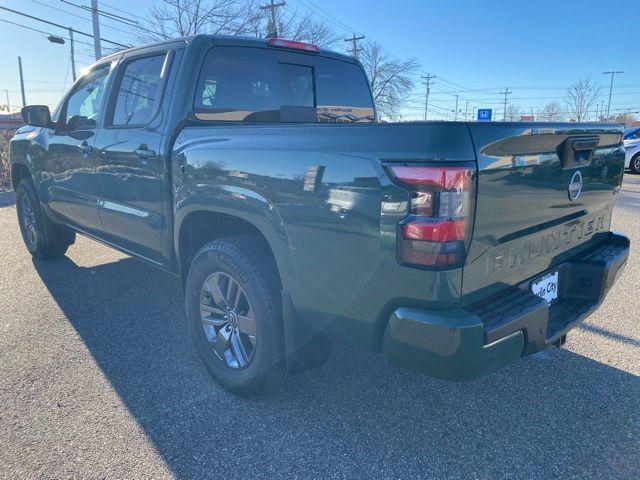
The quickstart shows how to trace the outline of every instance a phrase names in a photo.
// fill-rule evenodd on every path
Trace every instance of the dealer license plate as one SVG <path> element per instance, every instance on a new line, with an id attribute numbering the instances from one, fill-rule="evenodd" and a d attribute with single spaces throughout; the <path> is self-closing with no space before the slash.
<path id="1" fill-rule="evenodd" d="M 544 299 L 549 303 L 558 298 L 558 290 L 559 272 L 555 271 L 547 274 L 532 282 L 531 287 L 532 293 Z"/>

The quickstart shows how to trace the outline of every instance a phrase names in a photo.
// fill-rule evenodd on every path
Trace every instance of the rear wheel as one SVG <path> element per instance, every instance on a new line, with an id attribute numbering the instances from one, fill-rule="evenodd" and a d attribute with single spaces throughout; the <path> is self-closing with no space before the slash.
<path id="1" fill-rule="evenodd" d="M 75 233 L 66 226 L 53 223 L 42 211 L 36 191 L 30 178 L 25 178 L 20 181 L 16 189 L 16 201 L 18 220 L 24 243 L 28 250 L 33 256 L 43 259 L 59 257 L 65 254 L 68 248 L 75 240 Z"/>
<path id="2" fill-rule="evenodd" d="M 193 259 L 187 277 L 185 295 L 188 325 L 200 356 L 209 372 L 223 387 L 240 395 L 251 395 L 270 392 L 278 388 L 288 377 L 284 358 L 284 336 L 278 283 L 269 255 L 261 248 L 259 238 L 249 235 L 240 235 L 216 240 L 204 246 Z"/>
<path id="3" fill-rule="evenodd" d="M 635 174 L 640 174 L 640 153 L 637 153 L 631 160 L 629 166 L 631 171 Z"/>

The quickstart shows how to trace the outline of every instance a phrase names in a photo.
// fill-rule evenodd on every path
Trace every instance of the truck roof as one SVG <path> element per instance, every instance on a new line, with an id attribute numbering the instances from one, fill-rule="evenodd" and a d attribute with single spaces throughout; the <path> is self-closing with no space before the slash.
<path id="1" fill-rule="evenodd" d="M 131 48 L 119 51 L 104 57 L 102 60 L 112 57 L 116 57 L 124 53 L 127 53 L 155 46 L 159 46 L 179 42 L 184 42 L 188 45 L 194 43 L 209 42 L 215 45 L 238 46 L 242 46 L 258 48 L 279 48 L 268 46 L 266 38 L 261 38 L 241 36 L 202 34 L 197 35 L 172 38 L 153 43 L 136 46 Z M 315 55 L 319 55 L 353 63 L 358 63 L 355 59 L 348 55 L 321 48 L 318 53 L 312 53 Z"/>

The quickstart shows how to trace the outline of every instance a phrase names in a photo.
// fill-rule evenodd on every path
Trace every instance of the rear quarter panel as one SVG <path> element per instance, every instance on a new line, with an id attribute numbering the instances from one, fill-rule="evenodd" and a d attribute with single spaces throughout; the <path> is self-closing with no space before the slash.
<path id="1" fill-rule="evenodd" d="M 184 218 L 192 211 L 208 210 L 231 214 L 250 221 L 262 231 L 274 251 L 284 287 L 289 292 L 300 317 L 334 337 L 370 348 L 377 347 L 389 312 L 398 305 L 428 305 L 432 308 L 445 308 L 458 302 L 461 286 L 461 270 L 430 272 L 400 266 L 396 260 L 396 230 L 398 221 L 407 215 L 408 192 L 389 183 L 382 166 L 382 161 L 405 160 L 469 161 L 473 159 L 473 150 L 466 127 L 462 124 L 434 124 L 416 125 L 227 125 L 187 127 L 177 136 L 172 161 L 184 164 L 184 174 L 174 167 L 174 189 L 177 233 Z"/>

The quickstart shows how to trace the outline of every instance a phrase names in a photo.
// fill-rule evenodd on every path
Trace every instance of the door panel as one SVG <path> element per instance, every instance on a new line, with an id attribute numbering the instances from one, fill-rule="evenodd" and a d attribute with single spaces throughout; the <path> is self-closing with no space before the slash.
<path id="1" fill-rule="evenodd" d="M 166 52 L 157 52 L 151 55 L 125 61 L 120 69 L 114 91 L 111 111 L 107 115 L 106 126 L 99 131 L 96 141 L 97 163 L 96 167 L 98 187 L 100 193 L 99 212 L 103 227 L 103 238 L 129 251 L 154 261 L 162 261 L 161 248 L 163 221 L 163 201 L 160 177 L 164 167 L 163 158 L 160 152 L 162 137 L 162 116 L 159 109 L 164 81 L 168 68 L 169 57 Z"/>
<path id="2" fill-rule="evenodd" d="M 58 134 L 50 134 L 49 139 L 49 151 L 43 166 L 47 174 L 45 182 L 47 186 L 49 207 L 62 217 L 65 221 L 80 228 L 93 232 L 101 230 L 97 207 L 98 201 L 95 175 L 95 156 L 92 152 L 95 135 L 93 130 L 83 132 L 76 132 L 72 135 Z M 78 133 L 84 134 L 78 139 Z"/>
<path id="3" fill-rule="evenodd" d="M 70 93 L 63 105 L 55 127 L 48 134 L 48 151 L 42 165 L 43 182 L 46 186 L 49 206 L 68 223 L 90 232 L 98 232 L 101 228 L 97 206 L 98 202 L 97 185 L 95 174 L 96 158 L 94 154 L 94 145 L 97 128 L 97 123 L 103 103 L 103 95 L 111 64 L 105 64 L 96 67 L 84 77 Z"/>
<path id="4" fill-rule="evenodd" d="M 99 132 L 96 145 L 98 156 L 96 171 L 97 182 L 101 197 L 99 207 L 105 240 L 111 241 L 128 250 L 153 260 L 159 260 L 161 245 L 161 235 L 163 224 L 161 187 L 159 178 L 163 160 L 158 151 L 160 144 L 160 133 L 135 130 L 106 129 Z"/>

